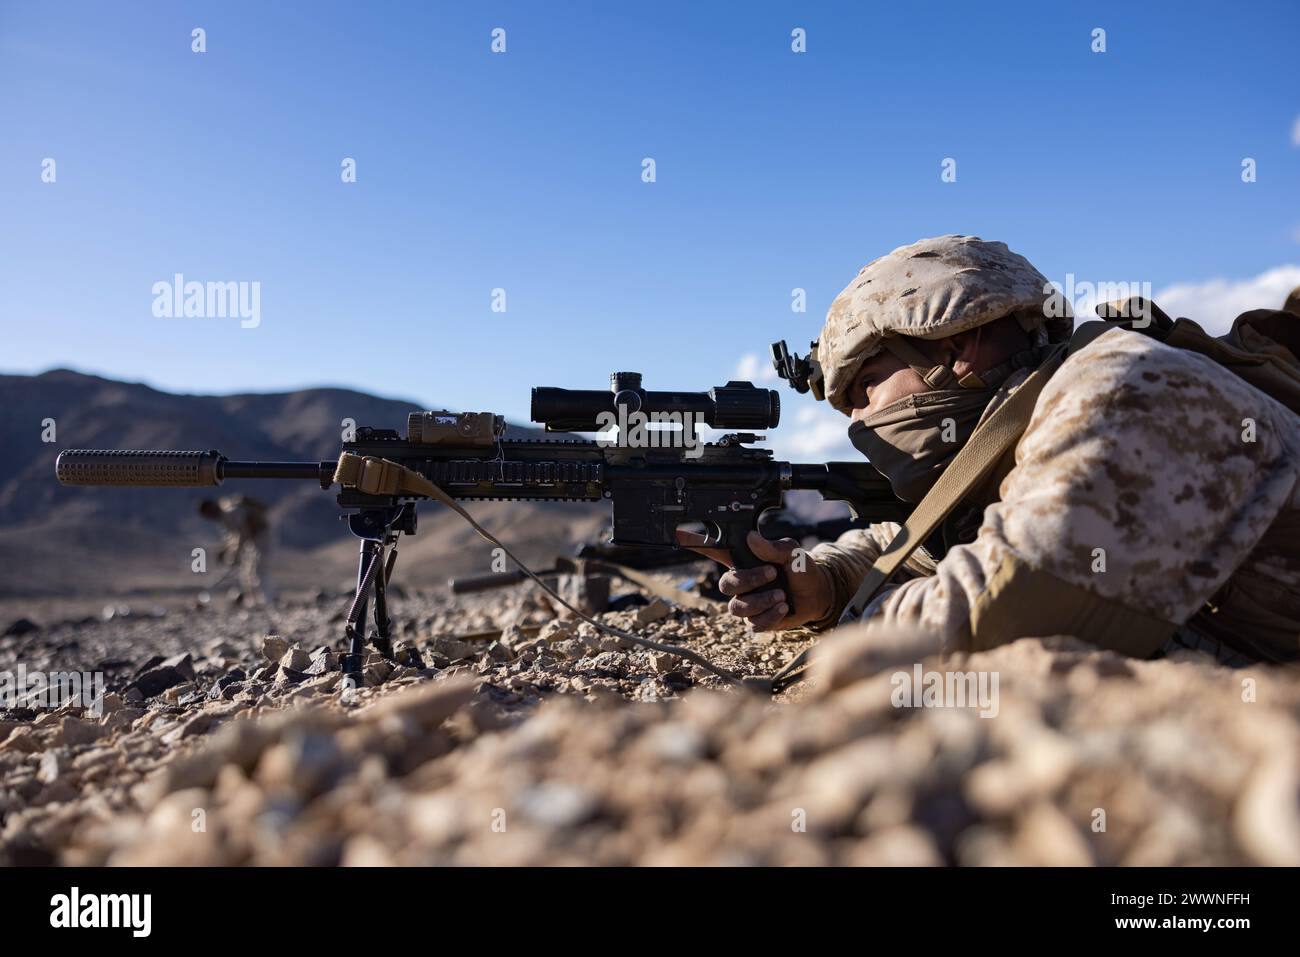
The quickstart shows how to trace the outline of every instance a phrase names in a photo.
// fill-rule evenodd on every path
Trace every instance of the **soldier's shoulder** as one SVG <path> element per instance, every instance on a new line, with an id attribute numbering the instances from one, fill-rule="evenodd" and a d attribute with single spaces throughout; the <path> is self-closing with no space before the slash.
<path id="1" fill-rule="evenodd" d="M 1167 372 L 1189 375 L 1208 375 L 1219 379 L 1219 373 L 1226 372 L 1211 359 L 1187 350 L 1168 346 L 1143 333 L 1119 328 L 1108 331 L 1083 348 L 1068 355 L 1054 379 L 1058 383 L 1079 380 L 1100 379 L 1113 381 L 1131 380 L 1136 384 L 1151 383 L 1154 375 Z"/>
<path id="2" fill-rule="evenodd" d="M 1066 359 L 1039 396 L 1029 431 L 1041 433 L 1107 434 L 1116 438 L 1122 433 L 1139 445 L 1154 432 L 1177 444 L 1220 443 L 1236 436 L 1246 418 L 1271 421 L 1267 445 L 1295 451 L 1300 449 L 1300 420 L 1281 405 L 1208 357 L 1162 343 L 1139 332 L 1117 329 L 1107 332 Z"/>
<path id="3" fill-rule="evenodd" d="M 1040 402 L 1062 401 L 1066 392 L 1078 400 L 1088 396 L 1101 407 L 1119 405 L 1130 407 L 1156 401 L 1164 409 L 1193 405 L 1236 409 L 1246 407 L 1280 405 L 1210 358 L 1190 350 L 1169 346 L 1139 332 L 1114 328 L 1068 357 L 1044 389 Z"/>

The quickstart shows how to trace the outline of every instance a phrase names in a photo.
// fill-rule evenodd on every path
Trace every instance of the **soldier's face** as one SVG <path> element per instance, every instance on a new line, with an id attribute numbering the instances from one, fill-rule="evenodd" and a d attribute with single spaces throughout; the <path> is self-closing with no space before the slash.
<path id="1" fill-rule="evenodd" d="M 913 394 L 929 391 L 930 387 L 912 368 L 885 349 L 864 361 L 853 382 L 850 394 L 850 402 L 853 407 L 851 417 L 855 421 L 866 417 L 891 404 Z"/>

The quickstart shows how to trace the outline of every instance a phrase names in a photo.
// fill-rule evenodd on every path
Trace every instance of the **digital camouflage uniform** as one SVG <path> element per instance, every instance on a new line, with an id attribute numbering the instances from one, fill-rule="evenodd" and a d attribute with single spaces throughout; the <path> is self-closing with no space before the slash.
<path id="1" fill-rule="evenodd" d="M 1226 662 L 1295 659 L 1300 651 L 1300 417 L 1205 356 L 1162 344 L 1138 332 L 1114 328 L 1065 360 L 1039 396 L 1027 428 L 981 516 L 980 502 L 967 509 L 968 532 L 937 561 L 922 549 L 913 554 L 889 591 L 871 603 L 864 615 L 935 629 L 951 649 L 983 649 L 1024 636 L 1071 634 L 1113 649 L 1144 657 L 1181 644 L 1206 649 Z M 832 625 L 899 526 L 883 523 L 812 549 L 810 557 L 829 572 L 834 592 L 833 612 L 814 626 Z M 833 306 L 821 344 L 843 331 Z M 1007 380 L 995 404 L 1028 375 L 1022 370 Z M 827 370 L 829 399 L 832 379 L 842 384 L 852 369 L 842 362 L 838 376 Z M 964 236 L 934 241 L 970 241 Z"/>

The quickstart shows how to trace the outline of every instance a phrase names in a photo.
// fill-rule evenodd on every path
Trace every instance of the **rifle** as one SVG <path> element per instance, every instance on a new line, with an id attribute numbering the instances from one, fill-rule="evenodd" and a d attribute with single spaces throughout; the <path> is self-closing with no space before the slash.
<path id="1" fill-rule="evenodd" d="M 349 650 L 343 659 L 344 678 L 360 675 L 366 642 L 364 621 L 372 592 L 375 630 L 369 641 L 381 654 L 391 658 L 391 627 L 385 590 L 393 571 L 400 534 L 415 535 L 417 501 L 430 497 L 452 508 L 514 560 L 510 550 L 475 522 L 460 503 L 472 501 L 609 501 L 612 508 L 612 545 L 675 550 L 677 527 L 697 522 L 705 527 L 708 546 L 729 549 L 738 568 L 763 565 L 745 541 L 765 511 L 780 507 L 785 489 L 814 489 L 826 499 L 847 503 L 855 516 L 876 521 L 904 521 L 911 507 L 895 498 L 886 479 L 867 462 L 802 464 L 774 461 L 770 450 L 750 447 L 765 438 L 745 430 L 727 434 L 714 443 L 699 443 L 694 430 L 701 423 L 717 429 L 772 428 L 780 422 L 779 394 L 737 380 L 704 392 L 651 392 L 642 388 L 639 373 L 614 373 L 608 391 L 535 387 L 531 397 L 531 418 L 550 432 L 600 432 L 598 439 L 505 438 L 505 417 L 486 412 L 421 411 L 409 414 L 405 439 L 392 429 L 359 427 L 336 462 L 261 462 L 230 459 L 218 451 L 142 451 L 64 450 L 55 461 L 60 484 L 91 486 L 210 487 L 232 478 L 317 481 L 323 490 L 339 484 L 337 499 L 352 533 L 361 540 L 356 590 L 344 628 Z M 676 653 L 724 674 L 689 651 L 671 648 Z M 653 643 L 619 631 L 619 635 L 653 647 Z M 789 589 L 782 570 L 774 586 Z M 537 577 L 515 558 L 531 579 Z M 621 426 L 613 439 L 611 424 Z"/>

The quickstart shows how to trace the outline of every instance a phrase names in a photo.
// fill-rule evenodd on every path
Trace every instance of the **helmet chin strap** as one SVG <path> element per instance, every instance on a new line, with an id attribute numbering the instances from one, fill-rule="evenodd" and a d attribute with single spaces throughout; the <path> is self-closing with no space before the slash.
<path id="1" fill-rule="evenodd" d="M 882 346 L 897 358 L 915 371 L 931 390 L 941 390 L 959 388 L 981 388 L 985 383 L 977 376 L 968 375 L 959 378 L 950 366 L 932 363 L 918 347 L 904 337 L 888 336 L 882 339 Z"/>
<path id="2" fill-rule="evenodd" d="M 915 371 L 931 390 L 955 389 L 984 389 L 997 387 L 1017 368 L 1034 364 L 1037 354 L 1032 350 L 1019 353 L 1008 360 L 980 373 L 968 372 L 959 377 L 951 366 L 931 362 L 920 349 L 905 337 L 887 336 L 881 340 L 882 347 Z M 983 327 L 976 327 L 975 350 L 977 354 Z"/>

